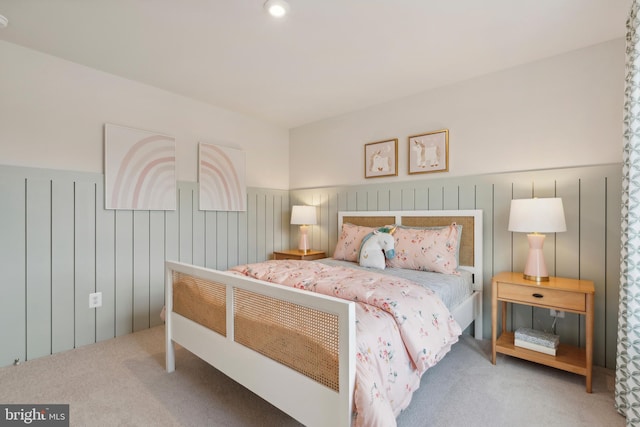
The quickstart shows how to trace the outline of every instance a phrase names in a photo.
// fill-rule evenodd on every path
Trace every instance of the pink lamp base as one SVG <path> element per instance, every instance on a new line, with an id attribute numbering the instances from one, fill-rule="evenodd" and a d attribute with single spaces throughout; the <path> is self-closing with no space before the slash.
<path id="1" fill-rule="evenodd" d="M 306 253 L 309 249 L 308 234 L 307 235 L 308 227 L 309 226 L 303 225 L 300 226 L 299 235 L 299 243 L 298 248 L 306 254 Z"/>
<path id="2" fill-rule="evenodd" d="M 540 282 L 549 281 L 549 275 L 544 261 L 543 246 L 546 235 L 542 234 L 528 234 L 529 252 L 524 272 L 524 279 Z"/>

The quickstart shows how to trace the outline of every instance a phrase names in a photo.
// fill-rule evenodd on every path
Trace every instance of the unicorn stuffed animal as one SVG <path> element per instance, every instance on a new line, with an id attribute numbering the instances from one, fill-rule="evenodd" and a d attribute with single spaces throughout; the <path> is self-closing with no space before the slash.
<path id="1" fill-rule="evenodd" d="M 385 258 L 392 259 L 395 255 L 394 247 L 395 241 L 391 233 L 396 229 L 391 230 L 383 228 L 379 230 L 375 230 L 364 238 L 360 248 L 359 261 L 359 266 L 370 267 L 380 269 L 385 269 Z"/>

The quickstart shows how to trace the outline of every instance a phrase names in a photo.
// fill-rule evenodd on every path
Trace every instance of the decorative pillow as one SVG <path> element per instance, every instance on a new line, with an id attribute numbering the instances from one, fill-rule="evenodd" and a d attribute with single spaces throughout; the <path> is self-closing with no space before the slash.
<path id="1" fill-rule="evenodd" d="M 456 256 L 459 245 L 460 230 L 455 222 L 443 228 L 427 229 L 419 229 L 398 227 L 394 233 L 395 243 L 395 258 L 386 261 L 388 267 L 430 271 L 448 274 L 459 274 L 456 270 L 458 264 Z"/>
<path id="2" fill-rule="evenodd" d="M 395 253 L 394 248 L 395 240 L 387 228 L 382 228 L 379 230 L 373 231 L 364 237 L 359 254 L 359 265 L 363 267 L 369 267 L 384 270 L 386 266 L 385 258 L 390 259 L 394 257 Z"/>
<path id="3" fill-rule="evenodd" d="M 460 265 L 459 259 L 460 251 L 460 247 L 462 239 L 463 224 L 451 223 L 456 226 L 458 232 L 458 236 L 456 249 L 455 256 L 456 261 L 456 265 Z M 398 225 L 397 228 L 409 229 L 416 230 L 440 230 L 447 229 L 452 225 L 438 226 L 429 226 L 425 227 L 413 226 L 408 226 Z"/>
<path id="4" fill-rule="evenodd" d="M 335 259 L 357 262 L 358 260 L 358 255 L 363 238 L 378 228 L 359 226 L 348 223 L 343 223 L 342 230 L 332 257 Z"/>

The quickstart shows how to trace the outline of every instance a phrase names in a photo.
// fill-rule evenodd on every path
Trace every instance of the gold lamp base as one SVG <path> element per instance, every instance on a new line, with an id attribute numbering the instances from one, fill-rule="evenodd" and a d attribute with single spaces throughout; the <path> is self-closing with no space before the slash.
<path id="1" fill-rule="evenodd" d="M 533 276 L 525 274 L 523 274 L 524 279 L 527 280 L 538 282 L 545 282 L 549 281 L 549 276 Z"/>

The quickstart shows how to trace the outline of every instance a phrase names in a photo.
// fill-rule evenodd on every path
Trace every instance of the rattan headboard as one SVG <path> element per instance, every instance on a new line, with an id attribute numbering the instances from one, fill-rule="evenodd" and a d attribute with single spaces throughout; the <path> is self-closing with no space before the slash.
<path id="1" fill-rule="evenodd" d="M 351 223 L 357 225 L 375 227 L 396 224 L 420 227 L 447 226 L 454 222 L 462 225 L 462 236 L 460 246 L 460 266 L 468 269 L 475 273 L 481 273 L 482 265 L 482 210 L 433 210 L 431 211 L 342 211 L 338 213 L 338 230 L 341 231 L 343 223 Z"/>

